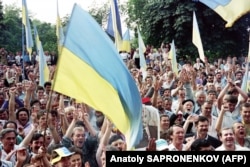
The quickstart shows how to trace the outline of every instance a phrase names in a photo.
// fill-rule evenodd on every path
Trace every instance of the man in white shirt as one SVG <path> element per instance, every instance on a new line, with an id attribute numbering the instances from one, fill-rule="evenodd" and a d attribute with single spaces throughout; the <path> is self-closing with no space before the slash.
<path id="1" fill-rule="evenodd" d="M 217 151 L 250 151 L 250 149 L 246 147 L 242 147 L 236 144 L 235 143 L 235 136 L 232 128 L 223 128 L 220 133 L 219 136 L 222 143 L 223 144 L 215 149 Z"/>
<path id="2" fill-rule="evenodd" d="M 10 128 L 5 128 L 7 129 L 2 129 L 0 133 L 1 147 L 2 147 L 1 154 L 1 160 L 5 160 L 8 154 L 18 149 L 18 145 L 14 144 L 16 143 L 16 139 L 17 133 L 14 129 Z M 11 161 L 14 165 L 16 162 L 16 157 L 14 153 L 9 159 L 8 157 L 9 161 Z"/>
<path id="3" fill-rule="evenodd" d="M 185 137 L 184 130 L 182 126 L 173 125 L 169 130 L 169 134 L 171 139 L 171 143 L 168 147 L 168 150 L 171 151 L 185 151 L 186 149 L 185 145 L 183 143 L 185 138 L 183 137 Z"/>

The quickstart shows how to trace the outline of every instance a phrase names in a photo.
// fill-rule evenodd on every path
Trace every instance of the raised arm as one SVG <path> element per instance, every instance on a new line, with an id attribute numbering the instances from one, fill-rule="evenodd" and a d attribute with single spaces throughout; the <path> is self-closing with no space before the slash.
<path id="1" fill-rule="evenodd" d="M 25 137 L 19 145 L 19 147 L 28 147 L 32 138 L 34 134 L 37 130 L 37 127 L 33 125 L 32 126 L 32 127 L 28 134 L 27 133 L 27 137 L 26 135 Z"/>
<path id="2" fill-rule="evenodd" d="M 227 79 L 229 80 L 226 85 L 220 92 L 217 99 L 217 105 L 219 110 L 221 110 L 222 102 L 223 102 L 223 98 L 227 92 L 230 86 L 230 80 L 232 79 Z"/>
<path id="3" fill-rule="evenodd" d="M 60 122 L 63 134 L 65 134 L 69 125 L 69 124 L 66 118 L 64 110 L 64 95 L 61 94 L 60 96 L 59 103 L 58 114 L 59 112 Z"/>
<path id="4" fill-rule="evenodd" d="M 218 118 L 216 122 L 215 129 L 217 133 L 218 135 L 220 131 L 222 126 L 223 121 L 223 117 L 226 111 L 230 110 L 229 109 L 227 105 L 228 104 L 223 104 L 221 107 L 221 111 L 219 113 Z"/>
<path id="5" fill-rule="evenodd" d="M 24 107 L 30 110 L 31 106 L 30 108 L 30 103 L 32 96 L 35 86 L 34 82 L 33 84 L 32 81 L 24 81 L 25 83 L 24 82 L 26 93 L 24 97 Z"/>
<path id="6" fill-rule="evenodd" d="M 85 111 L 89 109 L 88 108 L 85 104 L 82 104 L 81 107 L 82 117 L 83 121 L 91 136 L 96 136 L 97 134 L 96 130 L 95 130 L 89 121 L 89 116 L 87 111 Z"/>
<path id="7" fill-rule="evenodd" d="M 15 106 L 15 91 L 16 91 L 15 87 L 12 87 L 9 91 L 9 120 L 12 121 L 16 121 Z"/>
<path id="8" fill-rule="evenodd" d="M 73 119 L 68 128 L 64 136 L 64 137 L 71 138 L 71 136 L 73 132 L 73 130 L 78 119 L 78 112 L 74 111 L 73 115 Z"/>
<path id="9" fill-rule="evenodd" d="M 102 166 L 101 163 L 101 155 L 104 148 L 108 143 L 109 137 L 110 137 L 113 126 L 113 125 L 106 117 L 104 121 L 107 124 L 105 132 L 100 141 L 96 154 L 96 158 L 98 165 L 98 166 Z"/>
<path id="10" fill-rule="evenodd" d="M 52 120 L 51 115 L 49 115 L 48 120 L 48 127 L 54 140 L 55 145 L 56 144 L 59 144 L 60 142 L 60 137 L 56 129 L 52 123 Z"/>

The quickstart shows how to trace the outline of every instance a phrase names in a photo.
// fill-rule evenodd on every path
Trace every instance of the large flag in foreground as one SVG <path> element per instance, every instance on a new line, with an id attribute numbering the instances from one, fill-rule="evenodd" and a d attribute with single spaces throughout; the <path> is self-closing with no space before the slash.
<path id="1" fill-rule="evenodd" d="M 200 59 L 204 62 L 205 60 L 204 52 L 202 43 L 201 39 L 198 25 L 196 17 L 195 12 L 193 12 L 193 26 L 192 37 L 192 41 L 194 45 L 198 48 L 198 51 Z"/>
<path id="2" fill-rule="evenodd" d="M 140 95 L 137 87 L 133 79 L 111 40 L 101 28 L 99 24 L 85 11 L 77 5 L 74 5 L 64 42 L 60 55 L 53 85 L 55 91 L 59 92 L 87 104 L 97 110 L 103 112 L 126 137 L 128 148 L 131 148 L 141 140 L 142 136 L 142 128 L 141 113 L 142 107 Z M 97 45 L 99 49 L 95 49 Z"/>
<path id="3" fill-rule="evenodd" d="M 106 30 L 108 34 L 115 38 L 115 44 L 118 51 L 120 51 L 122 48 L 122 32 L 121 21 L 120 17 L 119 10 L 117 3 L 117 0 L 110 0 L 111 7 L 110 8 L 110 12 L 108 17 L 108 21 L 107 30 Z"/>
<path id="4" fill-rule="evenodd" d="M 123 38 L 122 49 L 120 50 L 125 51 L 129 53 L 130 53 L 131 49 L 130 40 L 130 33 L 129 29 L 127 29 L 123 36 Z"/>
<path id="5" fill-rule="evenodd" d="M 49 69 L 47 65 L 43 49 L 42 44 L 39 38 L 39 36 L 35 25 L 34 27 L 34 32 L 36 45 L 38 56 L 39 54 L 39 84 L 40 86 L 44 86 L 44 83 L 49 80 Z"/>
<path id="6" fill-rule="evenodd" d="M 61 48 L 63 44 L 64 38 L 63 29 L 62 27 L 60 18 L 59 13 L 58 4 L 58 0 L 57 1 L 57 19 L 56 28 L 56 32 L 58 47 L 58 52 L 60 55 Z"/>
<path id="7" fill-rule="evenodd" d="M 237 20 L 242 16 L 250 11 L 250 0 L 198 0 L 201 2 L 206 5 L 212 9 L 218 14 L 227 22 L 226 27 L 231 27 L 234 23 Z"/>
<path id="8" fill-rule="evenodd" d="M 169 53 L 169 54 L 171 61 L 172 69 L 175 74 L 178 75 L 178 66 L 176 58 L 176 51 L 174 41 L 174 39 L 171 44 L 171 49 Z"/>
<path id="9" fill-rule="evenodd" d="M 26 48 L 29 54 L 29 56 L 31 56 L 33 44 L 33 40 L 32 37 L 30 24 L 28 16 L 28 12 L 27 7 L 26 0 L 22 0 L 22 22 L 25 28 L 26 44 Z"/>

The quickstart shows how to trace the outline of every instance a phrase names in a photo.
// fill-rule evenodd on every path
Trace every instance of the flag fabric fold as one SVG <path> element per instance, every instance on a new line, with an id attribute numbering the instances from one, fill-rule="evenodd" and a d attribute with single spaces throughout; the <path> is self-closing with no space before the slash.
<path id="1" fill-rule="evenodd" d="M 146 48 L 140 33 L 139 28 L 137 28 L 138 32 L 138 40 L 139 52 L 140 62 L 140 66 L 142 71 L 146 71 L 147 66 L 144 54 L 146 50 Z"/>
<path id="2" fill-rule="evenodd" d="M 192 37 L 192 41 L 194 45 L 198 48 L 198 51 L 200 59 L 204 62 L 205 61 L 205 57 L 202 43 L 201 39 L 198 25 L 195 12 L 193 12 L 193 26 Z"/>
<path id="3" fill-rule="evenodd" d="M 231 27 L 234 23 L 237 20 L 242 16 L 249 12 L 250 10 L 250 0 L 198 0 L 213 10 L 218 14 L 227 22 L 226 27 Z"/>
<path id="4" fill-rule="evenodd" d="M 26 50 L 28 51 L 30 58 L 31 61 L 31 56 L 32 52 L 33 42 L 31 30 L 30 23 L 28 15 L 28 11 L 27 7 L 26 0 L 22 0 L 22 22 L 25 28 L 26 44 Z"/>
<path id="5" fill-rule="evenodd" d="M 128 148 L 131 148 L 137 144 L 138 144 L 142 137 L 142 128 L 141 113 L 142 107 L 140 94 L 136 85 L 126 66 L 120 58 L 117 50 L 112 42 L 105 32 L 101 28 L 97 22 L 85 11 L 79 6 L 75 4 L 72 12 L 64 42 L 58 62 L 58 64 L 53 83 L 53 90 L 54 90 L 77 100 L 83 102 L 97 110 L 103 112 L 126 137 Z"/>
<path id="6" fill-rule="evenodd" d="M 249 92 L 250 85 L 249 80 L 249 70 L 250 54 L 250 42 L 249 42 L 248 55 L 246 62 L 245 72 L 243 78 L 241 86 L 241 89 L 245 92 Z M 250 41 L 250 32 L 249 34 L 249 41 Z M 241 98 L 243 97 L 241 96 L 240 96 Z"/>
<path id="7" fill-rule="evenodd" d="M 110 8 L 110 12 L 108 18 L 108 23 L 106 32 L 111 36 L 114 37 L 115 41 L 115 45 L 118 51 L 120 51 L 122 48 L 122 29 L 120 15 L 118 6 L 117 1 L 118 0 L 110 0 L 111 7 Z"/>
<path id="8" fill-rule="evenodd" d="M 61 48 L 63 44 L 64 38 L 63 28 L 62 27 L 60 18 L 59 14 L 58 1 L 58 0 L 57 1 L 57 19 L 56 28 L 56 32 L 58 47 L 58 52 L 60 55 Z"/>
<path id="9" fill-rule="evenodd" d="M 130 40 L 130 31 L 131 30 L 127 29 L 123 36 L 122 51 L 126 51 L 126 52 L 130 53 L 131 49 Z"/>
<path id="10" fill-rule="evenodd" d="M 175 74 L 178 75 L 178 66 L 176 58 L 176 52 L 175 48 L 174 39 L 171 44 L 171 48 L 169 54 L 171 61 L 172 69 Z"/>
<path id="11" fill-rule="evenodd" d="M 44 86 L 44 83 L 49 80 L 49 69 L 47 65 L 43 49 L 41 41 L 40 41 L 36 26 L 34 24 L 34 30 L 35 40 L 38 56 L 39 54 L 39 84 L 40 86 Z"/>

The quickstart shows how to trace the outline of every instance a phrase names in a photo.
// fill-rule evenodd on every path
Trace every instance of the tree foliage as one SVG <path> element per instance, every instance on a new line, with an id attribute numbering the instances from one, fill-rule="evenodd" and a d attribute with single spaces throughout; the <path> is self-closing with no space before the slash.
<path id="1" fill-rule="evenodd" d="M 225 23 L 220 16 L 206 6 L 199 2 L 194 2 L 190 0 L 129 0 L 128 5 L 129 21 L 128 19 L 129 24 L 136 23 L 135 25 L 139 26 L 145 40 L 144 43 L 159 47 L 162 42 L 170 43 L 173 40 L 175 40 L 175 44 L 178 49 L 178 55 L 188 55 L 191 57 L 197 57 L 198 55 L 197 49 L 192 42 L 192 31 L 193 11 L 196 12 L 198 23 L 205 53 L 209 58 L 218 57 L 224 57 L 230 55 L 235 55 L 246 54 L 248 42 L 247 41 L 247 30 L 246 32 L 247 25 L 246 20 L 249 16 L 242 17 L 240 20 L 236 22 L 232 28 L 225 28 Z"/>
<path id="2" fill-rule="evenodd" d="M 22 49 L 22 38 L 23 38 L 25 42 L 25 32 L 23 28 L 21 15 L 21 9 L 20 9 L 15 5 L 17 4 L 8 5 L 3 9 L 2 3 L 1 2 L 3 1 L 0 1 L 0 31 L 1 29 L 0 36 L 0 47 L 3 47 L 8 51 L 14 52 L 23 50 Z M 43 45 L 44 50 L 53 51 L 57 51 L 56 32 L 56 30 L 55 25 L 51 25 L 50 23 L 44 23 L 40 21 L 35 19 L 33 20 L 31 15 L 30 19 L 31 23 L 31 30 L 33 33 L 33 24 L 35 24 L 37 28 L 40 39 Z M 36 49 L 34 44 L 33 50 L 37 50 Z M 35 44 L 35 37 L 33 37 L 34 42 Z"/>
<path id="3" fill-rule="evenodd" d="M 19 17 L 20 9 L 13 5 L 9 5 L 11 6 L 6 6 L 6 8 L 4 10 L 3 20 L 1 20 L 2 27 L 1 29 L 1 33 L 0 46 L 3 47 L 8 50 L 13 51 L 19 51 L 21 50 L 22 42 L 22 33 L 21 18 Z M 18 33 L 19 32 L 21 33 Z"/>
<path id="4" fill-rule="evenodd" d="M 2 0 L 0 0 L 0 31 L 3 31 L 5 27 L 4 26 L 3 22 L 4 16 L 3 11 Z M 3 38 L 1 35 L 0 38 L 0 44 L 1 42 L 2 40 L 3 42 Z"/>

